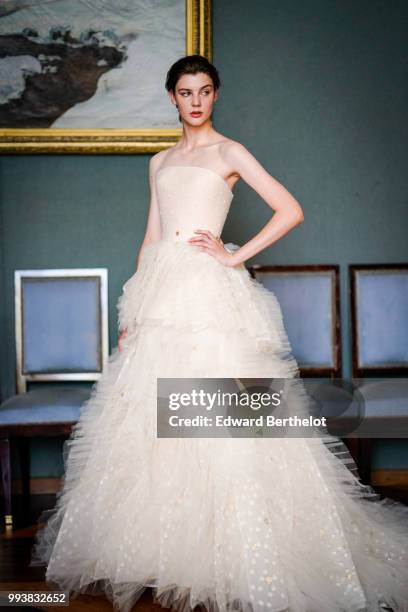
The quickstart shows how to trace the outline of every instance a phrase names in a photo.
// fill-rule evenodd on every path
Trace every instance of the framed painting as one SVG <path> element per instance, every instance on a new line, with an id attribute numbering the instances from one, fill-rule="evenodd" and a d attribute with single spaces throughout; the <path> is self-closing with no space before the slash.
<path id="1" fill-rule="evenodd" d="M 0 5 L 0 153 L 110 153 L 153 153 L 176 143 L 182 133 L 178 116 L 169 102 L 164 83 L 170 65 L 185 54 L 200 54 L 212 60 L 211 0 L 87 0 L 8 0 Z"/>

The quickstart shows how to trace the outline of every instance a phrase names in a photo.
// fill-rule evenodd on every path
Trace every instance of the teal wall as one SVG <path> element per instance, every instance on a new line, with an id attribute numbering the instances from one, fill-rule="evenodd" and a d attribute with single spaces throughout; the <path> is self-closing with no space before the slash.
<path id="1" fill-rule="evenodd" d="M 2 304 L 5 311 L 7 333 L 4 344 L 7 366 L 4 378 L 4 398 L 14 392 L 15 377 L 12 365 L 14 360 L 14 270 L 21 269 L 79 267 L 104 267 L 108 268 L 110 347 L 116 346 L 117 311 L 116 303 L 124 282 L 135 270 L 138 245 L 144 232 L 148 195 L 147 175 L 148 169 L 148 156 L 11 156 L 1 158 L 1 195 L 4 229 L 5 292 Z"/>
<path id="2" fill-rule="evenodd" d="M 222 87 L 214 112 L 214 127 L 227 136 L 243 143 L 277 180 L 283 183 L 303 205 L 305 222 L 273 246 L 246 262 L 284 264 L 338 263 L 341 267 L 342 334 L 345 377 L 350 373 L 349 322 L 347 304 L 347 265 L 351 263 L 408 261 L 407 152 L 407 93 L 405 76 L 407 3 L 402 1 L 292 0 L 284 3 L 273 0 L 236 0 L 232 2 L 214 0 L 213 21 L 213 61 L 219 69 Z M 13 274 L 15 269 L 53 267 L 108 267 L 109 274 L 110 348 L 116 345 L 117 315 L 115 306 L 124 282 L 133 273 L 138 247 L 145 231 L 148 196 L 148 155 L 117 156 L 3 156 L 0 160 L 0 192 L 3 224 L 1 326 L 2 398 L 14 393 Z M 222 239 L 242 244 L 260 230 L 270 217 L 270 209 L 246 184 L 238 184 Z M 33 464 L 33 475 L 53 475 L 40 461 Z M 58 461 L 49 460 L 58 473 Z"/>

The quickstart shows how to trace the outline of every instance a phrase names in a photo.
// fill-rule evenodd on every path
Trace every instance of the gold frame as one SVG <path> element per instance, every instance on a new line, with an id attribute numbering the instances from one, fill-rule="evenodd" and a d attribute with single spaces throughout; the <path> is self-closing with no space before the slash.
<path id="1" fill-rule="evenodd" d="M 39 154 L 44 153 L 59 154 L 118 154 L 153 153 L 168 148 L 177 142 L 182 132 L 181 128 L 167 128 L 125 129 L 121 128 L 89 129 L 48 128 L 44 129 L 0 129 L 0 154 Z M 199 54 L 211 61 L 212 57 L 212 27 L 211 0 L 186 0 L 186 55 Z"/>

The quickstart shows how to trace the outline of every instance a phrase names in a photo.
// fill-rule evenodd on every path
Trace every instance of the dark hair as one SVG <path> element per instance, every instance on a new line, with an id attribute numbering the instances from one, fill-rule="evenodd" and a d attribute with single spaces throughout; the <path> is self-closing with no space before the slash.
<path id="1" fill-rule="evenodd" d="M 221 84 L 218 72 L 214 65 L 211 63 L 203 56 L 197 54 L 193 55 L 189 55 L 181 58 L 172 65 L 167 73 L 165 85 L 167 91 L 175 92 L 176 85 L 180 77 L 185 74 L 196 74 L 200 72 L 209 75 L 213 83 L 215 90 L 218 90 Z M 179 113 L 179 120 L 181 123 L 181 117 Z"/>

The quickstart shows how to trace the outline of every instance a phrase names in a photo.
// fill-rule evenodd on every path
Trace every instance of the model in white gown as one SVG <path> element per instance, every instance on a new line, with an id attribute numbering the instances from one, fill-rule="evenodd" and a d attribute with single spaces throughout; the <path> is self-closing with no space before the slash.
<path id="1" fill-rule="evenodd" d="M 147 586 L 152 586 L 156 602 L 183 612 L 201 603 L 210 612 L 234 610 L 249 612 L 336 612 L 377 611 L 385 601 L 396 611 L 408 610 L 408 508 L 390 500 L 375 501 L 348 468 L 318 439 L 210 439 L 157 438 L 156 431 L 156 377 L 297 377 L 298 371 L 282 321 L 282 312 L 274 295 L 251 277 L 245 266 L 228 267 L 186 241 L 201 227 L 220 237 L 234 195 L 222 176 L 204 167 L 191 166 L 166 166 L 156 173 L 156 188 L 162 227 L 162 239 L 145 247 L 138 270 L 125 284 L 118 305 L 120 327 L 129 329 L 120 351 L 114 350 L 101 380 L 95 385 L 69 440 L 65 444 L 65 477 L 54 508 L 39 519 L 47 523 L 37 534 L 32 563 L 47 564 L 46 577 L 50 584 L 71 593 L 104 592 L 122 612 L 129 610 Z"/>

